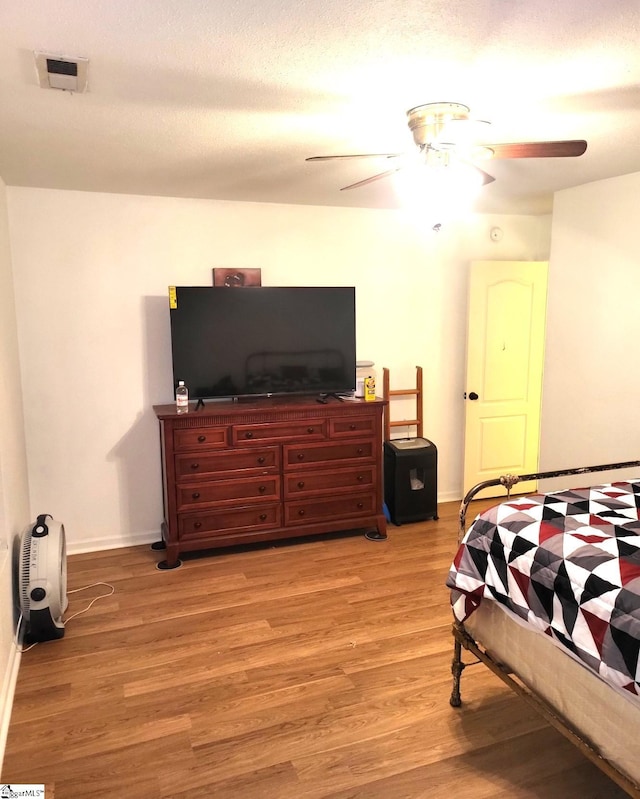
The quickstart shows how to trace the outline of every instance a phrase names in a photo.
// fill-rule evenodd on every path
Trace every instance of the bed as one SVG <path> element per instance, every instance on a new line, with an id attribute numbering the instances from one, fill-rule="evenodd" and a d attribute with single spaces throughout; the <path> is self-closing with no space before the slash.
<path id="1" fill-rule="evenodd" d="M 509 475 L 479 484 L 466 494 L 460 509 L 460 542 L 446 582 L 451 592 L 454 644 L 452 706 L 461 706 L 460 681 L 464 669 L 463 650 L 471 653 L 542 714 L 555 727 L 632 797 L 640 798 L 640 477 L 569 489 L 511 497 L 510 491 L 519 482 L 640 467 L 640 461 L 628 462 L 518 476 Z M 478 515 L 467 530 L 466 516 L 470 502 L 484 489 L 498 484 L 507 488 L 507 498 Z"/>

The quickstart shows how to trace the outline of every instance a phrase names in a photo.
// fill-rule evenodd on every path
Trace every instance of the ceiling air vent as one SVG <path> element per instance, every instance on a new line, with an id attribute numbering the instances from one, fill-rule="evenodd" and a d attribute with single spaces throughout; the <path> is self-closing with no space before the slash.
<path id="1" fill-rule="evenodd" d="M 85 91 L 87 87 L 88 59 L 82 58 L 61 56 L 43 52 L 34 52 L 36 67 L 40 87 L 47 89 L 57 89 L 65 91 L 81 93 Z"/>

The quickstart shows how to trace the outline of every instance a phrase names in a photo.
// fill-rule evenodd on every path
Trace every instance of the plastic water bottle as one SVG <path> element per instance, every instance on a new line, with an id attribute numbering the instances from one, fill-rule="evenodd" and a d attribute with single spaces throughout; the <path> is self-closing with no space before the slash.
<path id="1" fill-rule="evenodd" d="M 176 389 L 176 407 L 178 413 L 184 413 L 188 412 L 188 403 L 189 399 L 188 394 L 188 390 L 185 385 L 184 381 L 179 381 L 178 385 Z"/>

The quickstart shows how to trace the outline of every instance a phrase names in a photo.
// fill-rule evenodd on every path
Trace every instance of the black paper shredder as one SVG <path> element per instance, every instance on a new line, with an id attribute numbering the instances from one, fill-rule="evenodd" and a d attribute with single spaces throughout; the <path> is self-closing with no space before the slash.
<path id="1" fill-rule="evenodd" d="M 399 439 L 384 442 L 384 486 L 385 502 L 392 522 L 397 525 L 407 522 L 413 522 L 432 518 L 437 520 L 437 448 L 430 440 L 419 438 Z"/>

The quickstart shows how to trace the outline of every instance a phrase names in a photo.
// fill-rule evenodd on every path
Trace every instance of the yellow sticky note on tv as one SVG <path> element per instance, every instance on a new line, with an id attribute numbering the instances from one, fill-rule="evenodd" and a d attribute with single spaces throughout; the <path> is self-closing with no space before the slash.
<path id="1" fill-rule="evenodd" d="M 170 309 L 177 309 L 177 295 L 175 286 L 169 286 L 169 303 Z"/>

